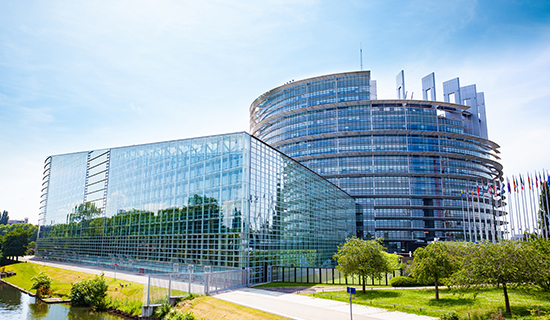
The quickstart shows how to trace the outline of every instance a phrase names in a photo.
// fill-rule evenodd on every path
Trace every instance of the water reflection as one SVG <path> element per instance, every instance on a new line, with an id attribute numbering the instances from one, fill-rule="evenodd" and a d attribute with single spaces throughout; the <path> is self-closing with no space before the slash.
<path id="1" fill-rule="evenodd" d="M 39 301 L 39 300 L 35 299 L 35 302 L 29 304 L 30 316 L 34 319 L 43 319 L 48 315 L 49 311 L 50 305 Z"/>
<path id="2" fill-rule="evenodd" d="M 47 304 L 39 301 L 33 297 L 22 293 L 18 290 L 0 282 L 0 319 L 7 319 L 14 320 L 18 319 L 37 320 L 56 320 L 60 319 L 83 320 L 118 320 L 122 319 L 104 312 L 93 312 L 91 309 L 70 307 L 62 304 Z"/>

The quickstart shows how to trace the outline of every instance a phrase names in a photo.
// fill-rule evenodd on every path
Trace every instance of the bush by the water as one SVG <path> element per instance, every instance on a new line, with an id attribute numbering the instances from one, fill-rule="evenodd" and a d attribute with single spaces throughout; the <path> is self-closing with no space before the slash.
<path id="1" fill-rule="evenodd" d="M 394 287 L 407 287 L 418 286 L 418 284 L 414 278 L 410 277 L 399 276 L 397 277 L 393 277 L 390 281 L 391 286 Z"/>
<path id="2" fill-rule="evenodd" d="M 70 296 L 71 300 L 71 305 L 76 306 L 89 306 L 94 307 L 100 310 L 103 310 L 107 308 L 107 303 L 106 299 L 107 295 L 108 285 L 105 280 L 103 273 L 99 276 L 96 275 L 93 279 L 84 280 L 80 282 L 74 283 L 71 288 Z"/>
<path id="3" fill-rule="evenodd" d="M 39 274 L 31 278 L 32 284 L 32 285 L 31 289 L 35 289 L 38 297 L 42 297 L 49 296 L 51 291 L 51 286 L 52 278 L 44 272 L 40 272 Z"/>

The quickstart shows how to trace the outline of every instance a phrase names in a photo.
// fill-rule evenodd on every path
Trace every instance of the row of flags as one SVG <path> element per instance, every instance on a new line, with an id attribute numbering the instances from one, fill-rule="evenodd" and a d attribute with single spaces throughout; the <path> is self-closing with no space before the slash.
<path id="1" fill-rule="evenodd" d="M 525 180 L 521 174 L 517 176 L 512 175 L 511 183 L 509 177 L 506 177 L 505 182 L 496 181 L 485 184 L 477 182 L 472 188 L 461 189 L 461 199 L 465 194 L 468 198 L 469 195 L 475 196 L 476 189 L 478 197 L 484 197 L 486 192 L 495 196 L 501 194 L 505 194 L 507 189 L 509 193 L 515 192 L 518 193 L 522 190 L 529 188 L 529 190 L 541 188 L 545 185 L 550 187 L 550 174 L 546 178 L 544 174 L 538 174 L 536 173 L 532 175 L 527 174 L 527 179 Z M 527 186 L 526 186 L 524 181 L 527 181 Z"/>
<path id="2" fill-rule="evenodd" d="M 544 172 L 522 175 L 521 174 L 492 181 L 478 182 L 470 187 L 460 190 L 464 225 L 464 232 L 466 236 L 466 225 L 469 229 L 470 240 L 473 240 L 471 227 L 476 241 L 478 237 L 484 239 L 496 241 L 495 232 L 499 238 L 510 238 L 523 237 L 525 233 L 531 233 L 550 238 L 550 174 Z M 463 196 L 466 196 L 466 207 L 464 207 Z M 485 228 L 482 224 L 482 215 L 485 220 Z M 548 195 L 541 198 L 543 192 Z M 479 228 L 475 227 L 479 222 Z M 485 237 L 482 230 L 485 229 Z M 468 225 L 465 220 L 467 216 Z M 490 194 L 490 198 L 485 195 Z"/>

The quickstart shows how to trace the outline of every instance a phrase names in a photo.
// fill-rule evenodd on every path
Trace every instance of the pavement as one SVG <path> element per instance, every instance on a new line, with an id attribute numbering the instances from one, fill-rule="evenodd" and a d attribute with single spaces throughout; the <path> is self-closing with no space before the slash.
<path id="1" fill-rule="evenodd" d="M 215 298 L 251 308 L 297 320 L 323 320 L 350 319 L 350 303 L 317 298 L 296 294 L 297 292 L 286 292 L 249 288 L 242 288 L 211 295 Z M 417 315 L 396 311 L 390 311 L 383 309 L 353 304 L 352 308 L 353 320 L 432 320 L 437 318 Z M 23 257 L 22 261 L 55 267 L 92 274 L 99 274 L 103 272 L 107 277 L 115 277 L 115 270 L 92 266 L 73 263 L 39 259 L 32 257 Z M 148 278 L 142 274 L 123 270 L 116 270 L 116 278 L 129 281 L 146 284 Z M 300 293 L 307 293 L 302 289 Z"/>
<path id="2" fill-rule="evenodd" d="M 212 295 L 214 297 L 229 302 L 271 313 L 293 319 L 302 320 L 323 320 L 346 319 L 350 319 L 350 307 L 349 303 L 317 298 L 289 293 L 279 292 L 268 290 L 248 288 L 244 288 Z M 378 308 L 359 305 L 352 305 L 352 314 L 354 320 L 430 320 L 438 318 L 422 316 L 396 311 L 390 311 Z"/>
<path id="3" fill-rule="evenodd" d="M 51 260 L 40 259 L 33 256 L 26 256 L 19 259 L 21 260 L 19 261 L 32 263 L 65 269 L 80 272 L 98 275 L 102 273 L 107 277 L 119 279 L 138 283 L 147 284 L 147 276 L 139 273 L 125 270 L 117 270 L 109 268 L 99 267 L 89 265 L 72 263 L 68 262 L 62 262 Z"/>

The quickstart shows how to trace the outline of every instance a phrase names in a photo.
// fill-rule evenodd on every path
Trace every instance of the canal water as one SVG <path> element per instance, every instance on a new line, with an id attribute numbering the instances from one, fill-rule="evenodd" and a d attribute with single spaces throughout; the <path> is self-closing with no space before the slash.
<path id="1" fill-rule="evenodd" d="M 34 298 L 6 284 L 0 283 L 0 320 L 25 320 L 29 319 L 58 320 L 66 319 L 75 320 L 122 320 L 118 317 L 104 312 L 93 312 L 87 308 L 77 308 L 62 304 L 48 304 L 38 301 Z"/>

